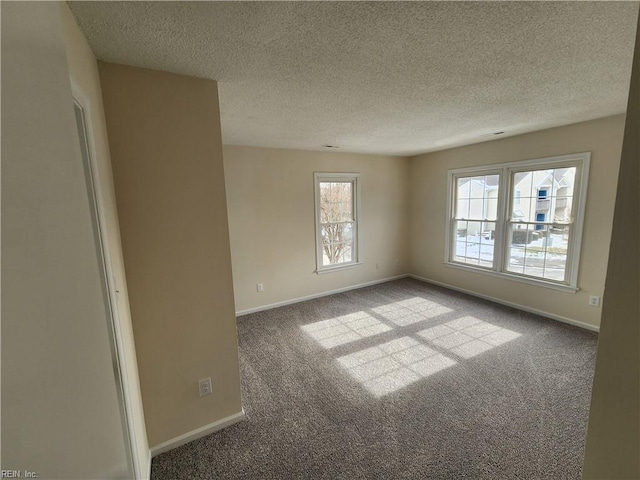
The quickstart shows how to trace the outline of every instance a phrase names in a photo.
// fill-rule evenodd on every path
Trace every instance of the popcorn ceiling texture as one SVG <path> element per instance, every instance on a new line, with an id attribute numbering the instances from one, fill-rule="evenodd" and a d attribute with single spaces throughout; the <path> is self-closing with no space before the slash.
<path id="1" fill-rule="evenodd" d="M 625 111 L 639 2 L 126 2 L 70 2 L 71 8 L 99 60 L 218 80 L 224 144 L 317 150 L 328 144 L 340 146 L 344 151 L 397 155 L 410 155 L 489 140 L 491 132 L 506 131 L 506 136 L 618 114 Z"/>

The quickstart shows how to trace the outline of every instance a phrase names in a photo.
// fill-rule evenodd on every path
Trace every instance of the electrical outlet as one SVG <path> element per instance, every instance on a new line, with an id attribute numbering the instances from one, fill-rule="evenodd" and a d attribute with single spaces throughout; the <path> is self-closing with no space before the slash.
<path id="1" fill-rule="evenodd" d="M 595 295 L 590 295 L 589 298 L 589 305 L 591 306 L 598 307 L 600 304 L 600 297 Z"/>
<path id="2" fill-rule="evenodd" d="M 257 291 L 258 292 L 264 292 L 264 285 L 263 283 L 259 283 L 256 285 Z"/>
<path id="3" fill-rule="evenodd" d="M 375 265 L 376 269 L 379 269 L 380 268 L 379 263 L 376 263 Z"/>
<path id="4" fill-rule="evenodd" d="M 199 391 L 199 396 L 201 397 L 212 394 L 211 376 L 206 378 L 198 381 Z"/>
<path id="5" fill-rule="evenodd" d="M 399 266 L 400 261 L 398 260 L 400 259 L 395 259 L 395 265 L 396 267 Z"/>

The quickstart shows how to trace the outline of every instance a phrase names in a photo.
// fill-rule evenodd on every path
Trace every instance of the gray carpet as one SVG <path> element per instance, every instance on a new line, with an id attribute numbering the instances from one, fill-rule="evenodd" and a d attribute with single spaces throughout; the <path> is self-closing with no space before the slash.
<path id="1" fill-rule="evenodd" d="M 243 403 L 248 418 L 233 426 L 156 457 L 152 463 L 152 479 L 237 478 L 419 478 L 442 479 L 467 478 L 580 479 L 597 337 L 595 333 L 410 279 L 405 279 L 240 317 L 238 323 Z"/>

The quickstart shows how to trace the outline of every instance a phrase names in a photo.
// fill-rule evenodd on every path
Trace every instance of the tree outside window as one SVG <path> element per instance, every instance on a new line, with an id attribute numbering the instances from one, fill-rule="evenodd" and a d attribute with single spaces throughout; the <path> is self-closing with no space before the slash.
<path id="1" fill-rule="evenodd" d="M 332 174 L 316 173 L 316 206 L 318 265 L 318 271 L 328 268 L 353 264 L 357 262 L 357 174 Z"/>

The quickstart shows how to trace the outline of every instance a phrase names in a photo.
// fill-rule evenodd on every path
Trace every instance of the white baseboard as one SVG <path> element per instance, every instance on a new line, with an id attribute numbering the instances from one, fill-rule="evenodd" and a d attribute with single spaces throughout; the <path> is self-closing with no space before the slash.
<path id="1" fill-rule="evenodd" d="M 599 327 L 573 319 L 530 307 L 490 296 L 427 278 L 412 274 L 397 275 L 399 276 L 390 277 L 319 293 L 261 306 L 236 312 L 236 316 L 240 316 L 267 310 L 275 308 L 335 294 L 396 280 L 404 278 L 411 278 L 467 294 L 517 309 L 546 317 L 564 323 L 573 325 L 591 331 L 599 332 Z"/>
<path id="2" fill-rule="evenodd" d="M 236 316 L 241 316 L 271 309 L 292 304 L 344 292 L 396 280 L 408 277 L 408 273 L 402 275 L 394 276 L 359 284 L 319 293 L 292 299 L 262 306 L 239 311 L 236 312 Z"/>
<path id="3" fill-rule="evenodd" d="M 482 294 L 469 290 L 434 280 L 412 274 L 409 274 L 408 277 L 421 281 L 457 291 L 497 303 L 521 310 L 532 313 L 565 323 L 580 327 L 587 330 L 599 332 L 599 326 L 589 324 L 541 310 L 515 303 L 496 298 L 491 296 Z"/>
<path id="4" fill-rule="evenodd" d="M 154 457 L 160 454 L 178 447 L 232 425 L 240 421 L 245 418 L 245 413 L 243 408 L 242 411 L 212 423 L 186 433 L 155 446 L 150 449 L 151 457 Z"/>

